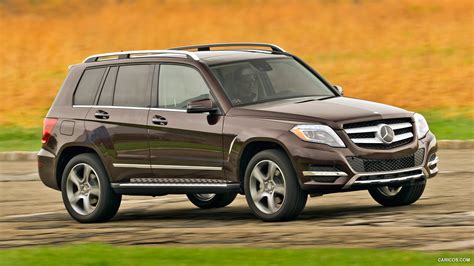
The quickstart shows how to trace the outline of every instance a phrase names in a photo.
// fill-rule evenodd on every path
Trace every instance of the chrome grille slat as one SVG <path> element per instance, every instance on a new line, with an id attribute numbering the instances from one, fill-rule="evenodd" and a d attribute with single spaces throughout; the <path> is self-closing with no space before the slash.
<path id="1" fill-rule="evenodd" d="M 383 144 L 383 142 L 376 138 L 352 138 L 352 141 L 357 144 L 360 143 L 364 143 L 369 144 L 367 143 L 374 144 Z M 396 135 L 392 143 L 396 143 L 396 142 L 410 138 L 414 137 L 413 136 L 413 133 L 409 132 L 411 133 L 405 133 L 398 135 Z"/>
<path id="2" fill-rule="evenodd" d="M 343 127 L 345 132 L 355 145 L 370 149 L 389 149 L 410 143 L 414 138 L 414 127 L 411 118 L 396 118 L 394 119 L 376 120 L 346 124 Z M 381 140 L 378 135 L 379 128 L 384 124 L 389 125 L 395 134 L 393 140 L 388 144 Z"/>
<path id="3" fill-rule="evenodd" d="M 360 133 L 375 132 L 378 130 L 378 126 L 367 126 L 369 127 L 364 127 L 345 129 L 346 133 L 351 134 L 356 133 Z M 407 122 L 403 123 L 391 124 L 389 124 L 392 129 L 395 130 L 399 129 L 412 127 L 412 124 Z"/>

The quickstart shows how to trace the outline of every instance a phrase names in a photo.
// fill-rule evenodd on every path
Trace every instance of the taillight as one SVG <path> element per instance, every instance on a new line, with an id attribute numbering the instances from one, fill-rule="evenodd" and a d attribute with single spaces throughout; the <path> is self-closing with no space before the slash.
<path id="1" fill-rule="evenodd" d="M 58 120 L 57 118 L 45 118 L 44 121 L 43 131 L 42 134 L 42 138 L 41 142 L 45 145 L 48 141 L 56 124 Z"/>

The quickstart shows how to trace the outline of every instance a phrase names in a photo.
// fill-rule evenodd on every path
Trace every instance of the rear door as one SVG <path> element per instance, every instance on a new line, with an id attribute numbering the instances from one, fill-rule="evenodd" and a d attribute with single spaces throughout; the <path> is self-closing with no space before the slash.
<path id="1" fill-rule="evenodd" d="M 151 164 L 154 176 L 164 178 L 191 178 L 195 179 L 212 178 L 224 178 L 223 168 L 222 128 L 224 117 L 218 114 L 210 115 L 209 113 L 191 114 L 186 113 L 186 106 L 189 101 L 207 98 L 212 98 L 207 84 L 200 72 L 192 66 L 177 64 L 161 64 L 159 68 L 155 70 L 155 80 L 158 79 L 157 86 L 153 86 L 153 104 L 148 117 L 151 159 Z"/>
<path id="2" fill-rule="evenodd" d="M 107 69 L 107 75 L 102 84 L 102 89 L 97 98 L 97 104 L 93 106 L 87 114 L 86 127 L 94 144 L 98 147 L 104 157 L 104 161 L 110 172 L 113 182 L 128 182 L 130 178 L 137 177 L 142 178 L 151 176 L 148 133 L 146 128 L 150 102 L 152 76 L 154 65 L 150 64 L 134 64 L 129 65 L 112 66 Z"/>

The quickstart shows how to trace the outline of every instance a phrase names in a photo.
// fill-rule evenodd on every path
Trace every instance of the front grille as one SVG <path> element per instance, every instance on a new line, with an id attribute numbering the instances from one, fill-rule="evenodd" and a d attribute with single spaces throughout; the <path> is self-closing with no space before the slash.
<path id="1" fill-rule="evenodd" d="M 408 144 L 412 142 L 414 138 L 413 124 L 411 118 L 399 118 L 395 119 L 375 120 L 370 121 L 347 124 L 344 125 L 344 130 L 352 141 L 355 144 L 360 147 L 370 149 L 390 149 Z M 394 140 L 390 143 L 386 144 L 376 137 L 380 125 L 384 124 L 389 125 L 393 130 L 395 134 Z"/>
<path id="2" fill-rule="evenodd" d="M 370 159 L 365 159 L 357 157 L 346 157 L 351 167 L 357 172 L 378 172 L 391 171 L 409 168 L 420 166 L 423 162 L 424 152 L 424 148 L 422 148 L 417 150 L 414 154 L 395 159 L 382 160 Z"/>

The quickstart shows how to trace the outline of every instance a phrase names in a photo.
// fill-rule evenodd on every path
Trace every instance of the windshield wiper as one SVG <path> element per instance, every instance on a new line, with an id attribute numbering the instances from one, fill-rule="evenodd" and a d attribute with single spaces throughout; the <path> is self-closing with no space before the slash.
<path id="1" fill-rule="evenodd" d="M 339 95 L 331 95 L 333 96 L 329 96 L 318 99 L 319 100 L 324 100 L 332 98 L 339 97 Z"/>
<path id="2" fill-rule="evenodd" d="M 337 95 L 334 95 L 330 96 L 312 96 L 312 98 L 306 99 L 305 99 L 301 101 L 295 102 L 298 103 L 304 103 L 317 100 L 323 100 L 335 97 L 337 97 Z M 320 98 L 313 98 L 315 97 L 322 97 Z"/>
<path id="3" fill-rule="evenodd" d="M 318 99 L 312 98 L 310 99 L 308 99 L 296 102 L 297 103 L 304 103 L 317 100 Z"/>

